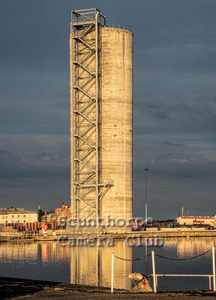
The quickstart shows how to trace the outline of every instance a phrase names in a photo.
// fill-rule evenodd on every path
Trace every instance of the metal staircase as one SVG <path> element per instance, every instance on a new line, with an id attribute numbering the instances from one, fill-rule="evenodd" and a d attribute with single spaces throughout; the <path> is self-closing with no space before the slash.
<path id="1" fill-rule="evenodd" d="M 83 220 L 91 218 L 96 218 L 100 217 L 101 206 L 100 206 L 102 198 L 114 183 L 109 181 L 102 182 L 101 177 L 100 150 L 100 27 L 106 26 L 106 20 L 99 10 L 95 9 L 86 10 L 72 11 L 71 22 L 70 58 L 71 84 L 71 198 L 72 216 Z"/>

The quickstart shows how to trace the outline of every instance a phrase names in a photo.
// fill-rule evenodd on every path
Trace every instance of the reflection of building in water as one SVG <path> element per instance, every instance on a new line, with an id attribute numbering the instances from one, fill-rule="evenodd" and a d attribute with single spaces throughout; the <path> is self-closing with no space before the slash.
<path id="1" fill-rule="evenodd" d="M 0 262 L 11 262 L 11 263 L 15 262 L 24 263 L 29 262 L 33 263 L 38 261 L 45 263 L 51 263 L 56 262 L 65 263 L 70 261 L 70 251 L 69 247 L 60 247 L 57 242 L 34 242 L 36 243 L 29 242 L 25 243 L 0 243 Z"/>
<path id="2" fill-rule="evenodd" d="M 177 241 L 177 253 L 179 257 L 193 256 L 198 255 L 210 249 L 211 249 L 214 244 L 214 242 L 212 238 L 206 238 L 202 239 L 198 238 L 188 238 L 190 239 L 185 238 L 184 240 Z M 211 255 L 211 253 L 208 254 Z"/>
<path id="3" fill-rule="evenodd" d="M 163 247 L 167 249 L 172 248 L 172 249 L 177 247 L 177 239 L 175 238 L 168 238 L 166 239 L 167 238 L 163 239 Z M 179 240 L 181 239 L 180 237 Z"/>
<path id="4" fill-rule="evenodd" d="M 23 264 L 41 264 L 53 265 L 58 263 L 63 264 L 70 265 L 71 273 L 71 283 L 78 284 L 109 287 L 111 280 L 111 257 L 112 253 L 123 258 L 132 259 L 132 247 L 127 246 L 124 241 L 115 241 L 115 246 L 111 247 L 105 245 L 100 247 L 80 246 L 71 247 L 69 246 L 62 247 L 56 242 L 38 242 L 34 243 L 30 242 L 26 243 L 0 243 L 0 263 Z M 130 289 L 131 285 L 130 279 L 128 277 L 129 273 L 132 273 L 132 262 L 115 259 L 115 266 L 114 287 L 122 289 Z"/>
<path id="5" fill-rule="evenodd" d="M 38 261 L 37 260 L 38 247 L 36 243 L 19 243 L 13 244 L 15 243 L 6 242 L 8 243 L 0 243 L 0 259 L 1 263 L 7 262 L 11 263 L 16 262 L 22 263 Z"/>
<path id="6" fill-rule="evenodd" d="M 55 262 L 65 263 L 70 261 L 70 251 L 69 247 L 62 247 L 56 242 L 40 242 L 42 243 L 38 243 L 38 251 L 40 258 L 40 260 L 44 263 L 51 263 Z"/>
<path id="7" fill-rule="evenodd" d="M 132 247 L 128 247 L 124 242 L 120 241 L 116 241 L 115 246 L 111 247 L 105 245 L 102 247 L 90 247 L 78 246 L 70 248 L 71 252 L 71 284 L 81 284 L 85 285 L 98 286 L 109 287 L 111 282 L 111 257 L 112 253 L 123 258 L 132 259 Z M 127 289 L 131 289 L 131 283 L 128 276 L 132 271 L 132 262 L 115 259 L 114 266 L 114 288 Z"/>
<path id="8" fill-rule="evenodd" d="M 216 241 L 216 239 L 215 238 L 207 237 L 203 238 L 195 237 L 189 237 L 187 238 L 166 239 L 164 241 L 164 248 L 176 248 L 177 252 L 177 256 L 180 258 L 195 256 L 207 251 L 207 250 L 211 249 L 214 245 Z M 211 253 L 210 253 L 206 255 L 211 255 Z"/>

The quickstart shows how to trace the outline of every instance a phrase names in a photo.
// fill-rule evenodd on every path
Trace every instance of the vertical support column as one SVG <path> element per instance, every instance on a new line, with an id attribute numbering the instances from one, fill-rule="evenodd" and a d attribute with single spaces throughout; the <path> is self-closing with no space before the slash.
<path id="1" fill-rule="evenodd" d="M 212 261 L 213 275 L 213 291 L 216 291 L 216 285 L 215 270 L 215 247 L 212 247 Z"/>
<path id="2" fill-rule="evenodd" d="M 114 253 L 112 253 L 112 257 L 111 268 L 111 293 L 113 293 L 114 285 Z"/>
<path id="3" fill-rule="evenodd" d="M 96 214 L 97 230 L 98 232 L 98 219 L 100 215 L 99 214 L 99 192 L 98 188 L 99 182 L 99 141 L 98 143 L 99 137 L 99 116 L 98 112 L 99 104 L 99 99 L 98 95 L 99 93 L 98 74 L 99 76 L 98 67 L 99 67 L 98 62 L 99 51 L 98 46 L 98 12 L 96 12 L 95 17 L 95 65 L 95 77 L 96 75 L 95 82 L 95 87 L 96 111 L 96 158 L 95 156 L 96 162 L 95 161 L 96 167 Z"/>
<path id="4" fill-rule="evenodd" d="M 155 294 L 157 291 L 156 285 L 156 281 L 155 266 L 155 254 L 153 250 L 152 253 L 152 265 L 153 279 L 153 289 Z"/>
<path id="5" fill-rule="evenodd" d="M 73 96 L 74 76 L 73 55 L 73 13 L 71 13 L 70 35 L 69 45 L 70 57 L 70 149 L 70 163 L 71 167 L 70 174 L 71 194 L 71 212 L 74 218 L 75 207 L 74 192 L 74 143 L 74 122 L 73 117 L 74 105 Z"/>

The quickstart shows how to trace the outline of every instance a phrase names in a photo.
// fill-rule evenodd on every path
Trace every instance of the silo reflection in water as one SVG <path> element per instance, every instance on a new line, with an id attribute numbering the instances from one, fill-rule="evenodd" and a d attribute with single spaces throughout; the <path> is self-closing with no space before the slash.
<path id="1" fill-rule="evenodd" d="M 113 251 L 116 256 L 131 259 L 133 250 L 133 258 L 143 257 L 146 253 L 145 245 L 138 247 L 127 247 L 125 240 L 119 240 L 114 247 L 91 247 L 87 246 L 83 247 L 61 246 L 56 242 L 50 242 L 46 241 L 33 243 L 31 242 L 14 242 L 0 243 L 0 277 L 9 277 L 44 280 L 91 285 L 92 286 L 103 286 L 110 287 L 111 269 L 111 255 Z M 147 251 L 148 255 L 153 250 L 158 254 L 171 258 L 185 258 L 198 255 L 210 249 L 216 242 L 216 237 L 172 238 L 165 239 L 162 247 L 148 247 Z M 212 274 L 212 262 L 211 251 L 196 259 L 181 261 L 166 260 L 156 257 L 156 272 L 159 274 Z M 203 290 L 208 289 L 208 278 L 177 278 L 160 278 L 158 281 L 158 291 L 164 291 L 197 290 L 195 289 Z M 114 287 L 124 289 L 130 288 L 130 282 L 127 275 L 132 272 L 132 262 L 123 261 L 115 259 L 115 278 Z M 150 256 L 148 259 L 133 261 L 133 272 L 143 273 L 148 276 L 152 271 L 152 264 Z"/>
<path id="2" fill-rule="evenodd" d="M 176 248 L 178 258 L 182 258 L 194 256 L 199 255 L 199 254 L 207 251 L 212 248 L 215 244 L 215 239 L 211 237 L 199 238 L 201 237 L 182 237 L 182 238 L 175 239 L 177 238 L 164 239 L 164 248 L 168 249 L 169 248 Z M 207 256 L 211 258 L 211 253 L 208 253 Z"/>
<path id="3" fill-rule="evenodd" d="M 97 286 L 110 287 L 111 277 L 111 256 L 113 251 L 117 257 L 118 256 L 129 259 L 132 259 L 132 247 L 130 247 L 120 241 L 116 241 L 113 247 L 102 246 L 104 247 L 89 247 L 79 246 L 71 247 L 71 284 L 80 284 L 84 285 Z M 131 289 L 131 283 L 128 276 L 132 271 L 132 262 L 115 259 L 115 265 L 114 288 L 123 289 Z"/>

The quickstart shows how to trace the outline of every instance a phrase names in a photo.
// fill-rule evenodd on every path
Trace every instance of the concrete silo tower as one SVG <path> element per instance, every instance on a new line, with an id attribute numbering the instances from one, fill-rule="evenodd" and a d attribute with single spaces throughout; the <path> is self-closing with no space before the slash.
<path id="1" fill-rule="evenodd" d="M 86 10 L 72 11 L 70 42 L 70 76 L 71 110 L 70 114 L 71 122 L 71 202 L 72 216 L 83 220 L 103 218 L 126 219 L 132 218 L 132 105 L 133 83 L 133 33 L 129 30 L 107 27 L 105 18 L 98 9 L 90 9 Z M 115 228 L 109 227 L 106 231 L 111 231 Z M 123 226 L 118 230 L 126 230 Z"/>

